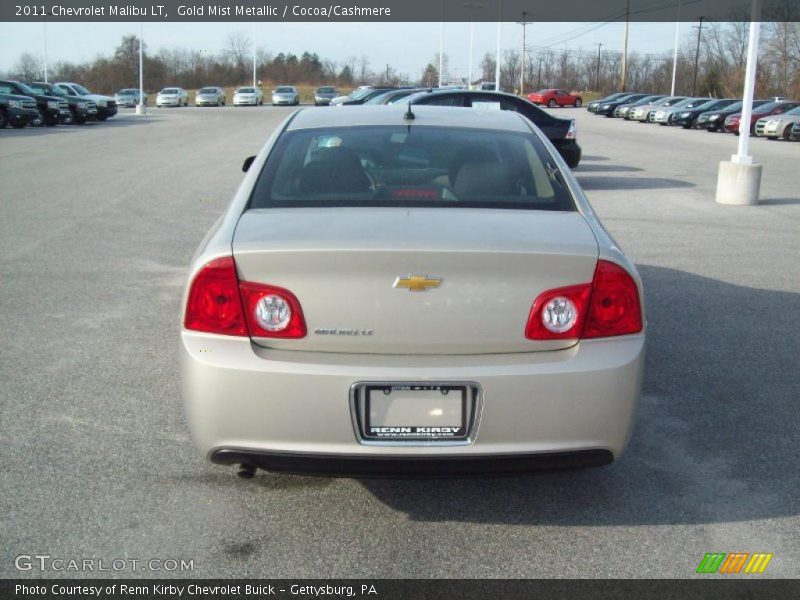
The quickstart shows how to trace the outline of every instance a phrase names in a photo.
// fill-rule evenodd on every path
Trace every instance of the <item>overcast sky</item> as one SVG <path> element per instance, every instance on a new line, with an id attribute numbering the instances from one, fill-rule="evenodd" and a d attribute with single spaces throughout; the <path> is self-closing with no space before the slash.
<path id="1" fill-rule="evenodd" d="M 271 52 L 317 52 L 321 57 L 341 61 L 350 56 L 368 55 L 372 70 L 382 69 L 388 63 L 400 73 L 416 77 L 438 51 L 440 23 L 276 23 L 258 22 L 257 27 L 257 45 Z M 99 55 L 110 55 L 124 34 L 138 34 L 139 23 L 47 23 L 47 60 L 77 62 L 90 60 Z M 604 50 L 622 50 L 624 24 L 613 23 L 602 26 L 598 23 L 535 23 L 527 27 L 529 49 L 544 44 L 556 51 L 567 48 L 596 52 L 598 43 L 602 43 Z M 251 23 L 144 23 L 145 42 L 150 50 L 179 47 L 216 52 L 221 51 L 229 34 L 238 30 L 250 36 L 252 29 Z M 0 24 L 0 71 L 10 70 L 23 51 L 42 55 L 42 23 L 4 23 Z M 673 46 L 675 29 L 674 23 L 630 23 L 629 50 L 645 53 L 670 52 Z M 444 53 L 449 56 L 451 71 L 458 75 L 467 74 L 470 23 L 444 23 Z M 476 73 L 482 56 L 488 51 L 494 52 L 496 41 L 496 23 L 476 23 L 474 27 L 474 68 Z M 522 26 L 505 22 L 502 27 L 503 47 L 521 48 Z M 690 34 L 692 24 L 684 23 L 681 27 L 683 37 Z"/>

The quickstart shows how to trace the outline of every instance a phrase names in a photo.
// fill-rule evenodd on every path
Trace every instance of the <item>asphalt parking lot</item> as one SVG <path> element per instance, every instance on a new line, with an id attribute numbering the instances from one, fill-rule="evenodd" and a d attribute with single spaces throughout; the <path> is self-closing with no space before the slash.
<path id="1" fill-rule="evenodd" d="M 645 282 L 649 330 L 647 370 L 637 424 L 628 452 L 617 463 L 601 469 L 547 473 L 517 478 L 431 481 L 362 481 L 259 474 L 253 481 L 238 480 L 233 469 L 207 464 L 193 449 L 182 414 L 177 361 L 180 298 L 186 267 L 204 233 L 224 208 L 240 180 L 242 159 L 256 152 L 290 108 L 152 109 L 146 118 L 126 111 L 102 125 L 0 131 L 0 300 L 3 318 L 0 370 L 2 409 L 0 472 L 3 554 L 0 567 L 2 577 L 53 575 L 15 570 L 14 557 L 24 553 L 70 558 L 193 559 L 197 577 L 691 577 L 705 552 L 773 552 L 765 577 L 800 577 L 800 464 L 797 459 L 800 386 L 800 189 L 797 185 L 800 144 L 753 139 L 752 152 L 764 166 L 762 206 L 724 207 L 713 203 L 717 163 L 735 153 L 736 137 L 611 120 L 570 108 L 554 112 L 576 117 L 584 158 L 576 172 L 606 227 L 639 267 Z M 173 576 L 181 573 L 138 571 L 125 576 Z"/>

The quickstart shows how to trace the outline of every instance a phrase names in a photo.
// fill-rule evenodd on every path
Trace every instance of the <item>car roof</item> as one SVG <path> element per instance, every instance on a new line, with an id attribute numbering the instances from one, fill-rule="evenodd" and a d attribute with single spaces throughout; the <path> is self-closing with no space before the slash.
<path id="1" fill-rule="evenodd" d="M 342 106 L 332 110 L 301 109 L 287 126 L 286 130 L 363 126 L 431 126 L 504 130 L 529 133 L 532 129 L 525 119 L 514 111 L 469 109 L 470 108 L 415 105 L 411 109 L 415 116 L 414 120 L 406 120 L 404 116 L 408 109 L 405 103 L 394 105 L 373 105 Z"/>

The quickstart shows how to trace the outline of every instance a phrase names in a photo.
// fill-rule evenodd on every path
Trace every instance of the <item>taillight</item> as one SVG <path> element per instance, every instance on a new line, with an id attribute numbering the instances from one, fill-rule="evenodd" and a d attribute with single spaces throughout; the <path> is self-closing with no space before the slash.
<path id="1" fill-rule="evenodd" d="M 642 331 L 643 325 L 639 292 L 635 281 L 625 269 L 614 263 L 599 259 L 595 272 L 589 309 L 582 336 L 585 339 L 633 334 Z"/>
<path id="2" fill-rule="evenodd" d="M 535 300 L 529 316 L 525 334 L 528 339 L 538 340 L 575 339 L 579 338 L 585 318 L 586 310 L 591 292 L 591 284 L 583 284 L 550 290 L 539 295 Z"/>
<path id="3" fill-rule="evenodd" d="M 566 139 L 576 139 L 577 135 L 577 131 L 576 124 L 575 120 L 571 120 L 570 125 L 570 126 L 566 135 Z"/>
<path id="4" fill-rule="evenodd" d="M 283 338 L 301 338 L 306 336 L 306 327 L 299 301 L 291 292 L 282 288 L 263 284 L 239 281 L 233 257 L 222 257 L 209 262 L 197 274 L 192 282 L 188 297 L 184 322 L 185 329 L 234 336 L 245 336 Z"/>
<path id="5" fill-rule="evenodd" d="M 300 304 L 296 297 L 289 291 L 278 287 L 262 284 L 242 282 L 240 288 L 250 333 L 254 337 L 287 338 L 303 338 L 306 334 L 306 327 Z"/>
<path id="6" fill-rule="evenodd" d="M 539 295 L 534 302 L 529 317 L 525 333 L 526 338 L 534 340 L 585 339 L 626 335 L 640 332 L 643 326 L 638 288 L 635 281 L 625 269 L 611 262 L 600 260 L 597 264 L 592 283 L 583 284 L 550 290 Z"/>
<path id="7" fill-rule="evenodd" d="M 184 325 L 186 329 L 197 331 L 236 336 L 248 336 L 239 293 L 235 263 L 232 257 L 222 257 L 209 262 L 198 272 L 191 284 L 185 314 Z"/>

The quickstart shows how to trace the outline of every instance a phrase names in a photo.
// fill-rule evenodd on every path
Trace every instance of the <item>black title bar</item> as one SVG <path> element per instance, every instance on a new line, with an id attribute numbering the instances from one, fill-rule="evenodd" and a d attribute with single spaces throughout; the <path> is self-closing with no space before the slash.
<path id="1" fill-rule="evenodd" d="M 44 579 L 0 580 L 0 597 L 4 600 L 38 599 L 43 600 L 123 600 L 170 600 L 181 599 L 204 600 L 305 600 L 309 599 L 398 600 L 422 599 L 453 600 L 567 600 L 637 598 L 652 600 L 699 598 L 706 600 L 779 600 L 800 598 L 800 580 L 767 580 L 746 576 L 721 576 L 711 575 L 704 579 L 682 580 L 352 580 L 240 580 L 182 579 L 164 580 Z"/>
<path id="2" fill-rule="evenodd" d="M 624 21 L 656 22 L 695 21 L 702 17 L 707 21 L 743 22 L 751 20 L 753 0 L 620 0 L 572 0 L 551 2 L 526 0 L 390 0 L 77 0 L 3 0 L 0 4 L 0 21 L 77 21 L 191 21 L 342 22 L 436 22 L 440 21 L 517 22 L 601 22 Z M 759 0 L 762 9 L 760 21 L 800 21 L 800 12 L 791 0 Z"/>

